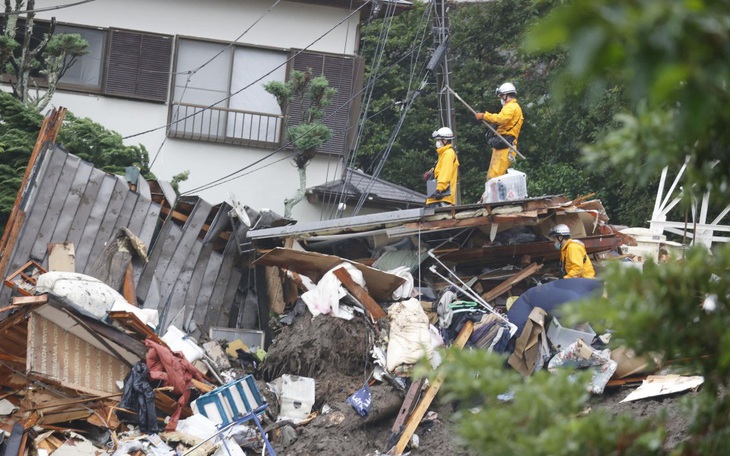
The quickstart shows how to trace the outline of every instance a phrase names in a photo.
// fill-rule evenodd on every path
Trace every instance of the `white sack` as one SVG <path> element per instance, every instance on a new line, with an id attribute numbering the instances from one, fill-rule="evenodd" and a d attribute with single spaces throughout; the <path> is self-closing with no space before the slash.
<path id="1" fill-rule="evenodd" d="M 39 276 L 36 286 L 36 291 L 40 293 L 50 292 L 69 301 L 100 319 L 105 318 L 107 313 L 113 306 L 117 302 L 128 304 L 121 294 L 103 282 L 93 277 L 84 274 L 58 271 L 51 271 Z"/>
<path id="2" fill-rule="evenodd" d="M 326 272 L 317 284 L 315 288 L 305 292 L 301 295 L 301 299 L 304 301 L 312 315 L 316 317 L 321 314 L 327 314 L 331 313 L 335 316 L 339 316 L 343 318 L 348 318 L 344 315 L 341 315 L 339 309 L 339 300 L 346 295 L 346 291 L 337 277 L 332 272 L 344 266 L 354 282 L 365 288 L 365 282 L 362 272 L 353 265 L 349 263 L 343 262 Z"/>
<path id="3" fill-rule="evenodd" d="M 413 364 L 424 356 L 430 360 L 434 352 L 431 341 L 431 336 L 429 320 L 418 299 L 412 298 L 407 300 L 394 303 L 388 310 L 390 322 L 389 342 L 387 352 L 387 370 L 391 371 L 402 364 Z"/>

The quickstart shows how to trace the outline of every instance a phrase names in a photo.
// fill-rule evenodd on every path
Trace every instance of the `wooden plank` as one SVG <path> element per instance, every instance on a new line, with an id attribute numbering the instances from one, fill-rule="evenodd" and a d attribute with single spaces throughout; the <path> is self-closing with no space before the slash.
<path id="1" fill-rule="evenodd" d="M 127 265 L 127 266 L 123 280 L 123 288 L 122 286 L 123 295 L 126 301 L 131 304 L 137 306 L 136 288 L 134 278 L 134 272 L 131 260 Z"/>
<path id="2" fill-rule="evenodd" d="M 87 273 L 94 258 L 91 257 L 91 253 L 98 237 L 98 233 L 107 211 L 107 207 L 112 197 L 117 180 L 115 176 L 104 175 L 97 194 L 92 202 L 90 211 L 82 230 L 81 239 L 73 242 L 77 246 L 76 253 L 76 260 L 77 270 L 83 273 Z"/>
<path id="3" fill-rule="evenodd" d="M 234 241 L 229 241 L 226 245 L 223 254 L 223 259 L 211 298 L 209 307 L 210 311 L 205 320 L 204 327 L 206 331 L 211 326 L 227 326 L 229 321 L 231 311 L 230 308 L 233 302 L 232 298 L 228 301 L 224 300 L 227 294 L 229 282 L 234 281 L 231 285 L 237 287 L 241 277 L 240 270 L 235 275 L 234 268 L 240 257 L 238 254 L 238 244 Z M 219 306 L 217 312 L 215 306 Z"/>
<path id="4" fill-rule="evenodd" d="M 99 170 L 93 168 L 93 166 L 89 165 L 90 169 L 88 178 L 83 188 L 81 188 L 82 194 L 70 225 L 66 231 L 65 242 L 73 243 L 75 246 L 79 246 L 82 239 L 86 240 L 83 236 L 85 227 L 88 221 L 98 194 L 102 186 L 106 174 Z"/>
<path id="5" fill-rule="evenodd" d="M 191 328 L 190 321 L 203 321 L 205 309 L 203 305 L 198 306 L 198 299 L 201 292 L 201 288 L 209 260 L 213 251 L 213 246 L 212 242 L 205 242 L 202 246 L 193 269 L 193 273 L 189 281 L 184 300 L 184 306 L 185 310 L 184 319 L 184 328 Z M 189 331 L 194 337 L 198 337 L 202 334 L 197 331 Z"/>
<path id="6" fill-rule="evenodd" d="M 285 309 L 285 304 L 282 281 L 280 274 L 280 268 L 273 266 L 266 266 L 265 268 L 267 291 L 269 299 L 269 309 L 273 312 L 279 315 L 283 314 Z"/>
<path id="7" fill-rule="evenodd" d="M 426 391 L 424 395 L 416 408 L 409 418 L 405 429 L 394 449 L 393 455 L 401 455 L 405 449 L 412 436 L 439 390 L 445 379 L 444 374 L 439 374 Z M 466 322 L 452 345 L 460 349 L 463 348 L 473 331 L 474 327 L 471 321 Z"/>
<path id="8" fill-rule="evenodd" d="M 412 382 L 408 390 L 405 398 L 394 423 L 388 438 L 386 450 L 392 447 L 395 442 L 391 442 L 400 435 L 403 425 L 413 409 L 413 405 L 423 385 L 424 381 L 422 378 L 421 380 Z"/>
<path id="9" fill-rule="evenodd" d="M 314 282 L 318 282 L 325 273 L 344 262 L 350 263 L 362 272 L 370 295 L 375 299 L 382 300 L 389 300 L 392 292 L 405 282 L 404 278 L 355 262 L 336 256 L 313 252 L 279 248 L 278 247 L 269 251 L 254 261 L 254 265 L 275 266 L 294 271 L 307 276 Z"/>
<path id="10" fill-rule="evenodd" d="M 526 267 L 487 292 L 481 295 L 483 299 L 488 302 L 508 291 L 516 284 L 530 276 L 542 268 L 542 264 L 538 265 L 537 263 L 532 263 Z"/>
<path id="11" fill-rule="evenodd" d="M 16 306 L 32 304 L 43 304 L 48 302 L 48 294 L 41 294 L 43 295 L 24 296 L 12 297 L 12 304 Z"/>
<path id="12" fill-rule="evenodd" d="M 58 238 L 53 237 L 57 224 L 62 217 L 69 216 L 62 213 L 66 200 L 70 194 L 76 173 L 81 162 L 80 158 L 76 156 L 68 154 L 65 161 L 62 166 L 60 175 L 53 190 L 49 203 L 38 231 L 38 237 L 40 242 L 35 243 L 29 257 L 36 258 L 46 258 L 48 253 L 48 243 L 61 243 L 65 242 L 65 235 Z M 50 189 L 44 187 L 41 191 L 49 191 Z"/>
<path id="13" fill-rule="evenodd" d="M 345 268 L 339 268 L 333 271 L 334 275 L 341 281 L 343 285 L 368 311 L 375 320 L 386 317 L 387 315 L 376 301 L 372 299 L 365 289 L 358 284 L 354 282 L 352 278 Z"/>
<path id="14" fill-rule="evenodd" d="M 3 234 L 8 236 L 7 241 L 8 245 L 14 247 L 17 242 L 21 228 L 26 218 L 26 212 L 22 211 L 18 211 L 14 216 L 12 226 L 10 221 L 7 225 L 6 223 L 5 231 Z M 13 251 L 12 249 L 0 252 L 0 277 L 4 277 Z"/>

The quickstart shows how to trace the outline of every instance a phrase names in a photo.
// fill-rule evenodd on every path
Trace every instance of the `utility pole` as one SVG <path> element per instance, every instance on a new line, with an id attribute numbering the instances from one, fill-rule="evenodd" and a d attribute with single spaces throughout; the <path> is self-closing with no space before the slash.
<path id="1" fill-rule="evenodd" d="M 448 53 L 449 41 L 448 0 L 433 0 L 435 16 L 434 37 L 436 48 L 434 55 L 437 59 L 438 67 L 435 72 L 437 78 L 437 82 L 439 97 L 439 106 L 441 121 L 441 126 L 446 126 L 454 130 L 455 119 L 453 106 L 454 106 L 453 94 L 447 90 L 442 90 L 446 87 L 450 87 L 450 74 Z"/>
<path id="2" fill-rule="evenodd" d="M 448 0 L 433 0 L 435 24 L 434 29 L 434 40 L 436 47 L 433 58 L 429 64 L 429 69 L 435 72 L 437 79 L 439 110 L 440 114 L 441 126 L 446 126 L 455 131 L 455 125 L 454 100 L 452 92 L 443 88 L 451 87 L 448 53 L 449 41 Z M 461 204 L 460 189 L 457 187 L 456 198 L 456 205 Z M 455 146 L 458 142 L 454 140 Z"/>

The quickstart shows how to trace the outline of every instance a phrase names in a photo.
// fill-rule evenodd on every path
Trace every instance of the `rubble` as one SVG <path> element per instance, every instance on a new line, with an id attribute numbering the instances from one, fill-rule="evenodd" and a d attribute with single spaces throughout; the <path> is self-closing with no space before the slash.
<path id="1" fill-rule="evenodd" d="M 5 454 L 171 454 L 376 454 L 403 454 L 409 447 L 414 454 L 472 454 L 458 443 L 447 419 L 452 407 L 434 400 L 446 378 L 437 374 L 430 383 L 412 376 L 414 364 L 426 357 L 437 370 L 443 346 L 490 351 L 509 358 L 509 365 L 526 377 L 543 368 L 552 371 L 566 364 L 597 369 L 589 390 L 599 395 L 614 382 L 637 382 L 656 369 L 651 362 L 634 358 L 626 347 L 611 354 L 589 325 L 567 328 L 559 321 L 561 304 L 602 291 L 601 280 L 560 278 L 557 252 L 545 234 L 556 224 L 564 223 L 584 242 L 600 273 L 601 263 L 626 259 L 619 248 L 631 239 L 610 224 L 599 200 L 588 197 L 571 200 L 561 195 L 443 208 L 413 209 L 298 225 L 269 211 L 256 211 L 235 201 L 214 206 L 196 197 L 177 197 L 167 183 L 137 179 L 132 187 L 121 177 L 102 173 L 42 135 L 43 145 L 31 161 L 0 255 L 5 287 L 0 291 L 0 427 L 6 437 Z"/>

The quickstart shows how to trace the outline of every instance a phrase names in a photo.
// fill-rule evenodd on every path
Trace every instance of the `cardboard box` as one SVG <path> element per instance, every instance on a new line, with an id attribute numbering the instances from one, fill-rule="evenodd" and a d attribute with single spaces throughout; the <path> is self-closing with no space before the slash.
<path id="1" fill-rule="evenodd" d="M 547 336 L 549 341 L 556 350 L 559 350 L 566 347 L 580 339 L 582 339 L 587 345 L 591 345 L 596 335 L 595 331 L 590 326 L 588 323 L 581 324 L 573 328 L 567 328 L 562 326 L 557 318 L 553 316 L 547 330 Z"/>

